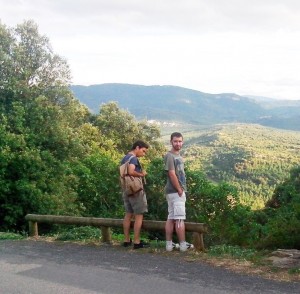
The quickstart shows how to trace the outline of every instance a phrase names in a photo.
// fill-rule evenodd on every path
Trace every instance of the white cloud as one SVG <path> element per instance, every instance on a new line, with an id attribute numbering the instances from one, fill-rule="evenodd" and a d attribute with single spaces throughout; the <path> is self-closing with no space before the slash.
<path id="1" fill-rule="evenodd" d="M 298 73 L 300 66 L 300 2 L 291 0 L 255 0 L 251 1 L 241 0 L 163 0 L 142 1 L 132 0 L 112 0 L 108 1 L 94 0 L 0 0 L 0 20 L 8 26 L 14 26 L 26 19 L 32 19 L 39 25 L 40 33 L 48 36 L 55 52 L 67 59 L 72 71 L 74 84 L 97 84 L 109 82 L 118 82 L 149 85 L 157 84 L 182 86 L 210 93 L 233 92 L 240 94 L 249 94 L 288 99 L 300 99 L 300 80 Z"/>

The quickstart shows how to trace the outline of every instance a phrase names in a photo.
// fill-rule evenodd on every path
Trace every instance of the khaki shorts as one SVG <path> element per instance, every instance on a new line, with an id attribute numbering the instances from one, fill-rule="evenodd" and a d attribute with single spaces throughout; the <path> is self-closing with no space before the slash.
<path id="1" fill-rule="evenodd" d="M 166 197 L 168 204 L 168 219 L 179 220 L 185 220 L 186 218 L 186 212 L 185 208 L 186 196 L 184 192 L 181 197 L 177 194 L 179 193 L 170 193 L 172 194 L 167 194 Z"/>
<path id="2" fill-rule="evenodd" d="M 124 192 L 123 195 L 123 199 L 125 211 L 128 213 L 137 214 L 142 214 L 146 212 L 148 212 L 148 207 L 146 195 L 144 191 L 143 190 L 133 195 L 135 196 L 127 196 Z"/>

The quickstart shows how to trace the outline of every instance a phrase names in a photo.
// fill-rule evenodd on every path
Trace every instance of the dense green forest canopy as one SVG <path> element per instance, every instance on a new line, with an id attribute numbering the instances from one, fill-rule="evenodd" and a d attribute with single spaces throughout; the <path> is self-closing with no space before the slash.
<path id="1" fill-rule="evenodd" d="M 136 139 L 146 140 L 152 148 L 143 162 L 148 174 L 146 190 L 149 201 L 149 212 L 145 218 L 164 220 L 166 216 L 166 206 L 164 194 L 165 176 L 162 158 L 162 154 L 166 151 L 159 127 L 137 119 L 133 114 L 119 107 L 117 103 L 109 101 L 101 106 L 98 113 L 91 113 L 88 108 L 78 101 L 70 90 L 70 70 L 66 61 L 52 51 L 49 41 L 46 37 L 39 34 L 37 25 L 31 21 L 27 21 L 13 28 L 9 28 L 0 23 L 0 224 L 0 230 L 27 231 L 27 225 L 23 217 L 28 213 L 122 218 L 124 213 L 119 184 L 118 166 L 121 159 Z M 186 170 L 189 187 L 189 195 L 187 204 L 188 220 L 208 223 L 210 230 L 206 240 L 208 244 L 231 244 L 258 247 L 283 246 L 287 248 L 298 248 L 300 243 L 299 167 L 294 167 L 289 175 L 288 169 L 296 164 L 300 143 L 283 135 L 276 146 L 278 154 L 272 154 L 274 144 L 271 130 L 264 131 L 260 138 L 253 134 L 253 127 L 238 126 L 218 128 L 209 135 L 187 133 L 187 147 L 183 153 L 188 160 Z M 259 194 L 268 205 L 259 210 L 253 211 L 245 198 L 242 203 L 238 188 L 225 180 L 236 184 L 247 176 L 258 186 L 265 182 L 271 186 L 276 186 L 274 194 Z M 277 186 L 280 180 L 268 171 L 279 171 L 272 166 L 281 161 L 286 163 L 282 166 L 282 180 L 286 175 L 285 181 Z M 248 143 L 241 137 L 242 132 L 248 134 Z M 262 157 L 256 147 L 266 150 Z M 239 142 L 235 141 L 235 134 L 240 132 Z M 289 163 L 284 162 L 285 157 L 289 157 Z M 269 164 L 261 165 L 261 161 Z"/>
<path id="2" fill-rule="evenodd" d="M 230 183 L 238 189 L 241 202 L 251 206 L 256 209 L 261 209 L 272 196 L 275 188 L 287 178 L 291 169 L 299 165 L 300 159 L 300 133 L 293 131 L 286 131 L 265 127 L 259 125 L 243 124 L 228 124 L 215 126 L 208 130 L 192 131 L 185 134 L 186 138 L 185 145 L 184 154 L 187 159 L 193 162 L 193 167 L 202 169 L 206 174 L 210 180 L 217 182 L 225 181 Z"/>

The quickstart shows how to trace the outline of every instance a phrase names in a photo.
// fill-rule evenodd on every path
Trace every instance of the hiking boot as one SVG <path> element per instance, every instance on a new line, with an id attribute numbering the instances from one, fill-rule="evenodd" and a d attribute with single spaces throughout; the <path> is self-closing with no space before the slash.
<path id="1" fill-rule="evenodd" d="M 131 237 L 129 242 L 123 242 L 123 247 L 128 247 L 132 245 L 132 240 Z"/>
<path id="2" fill-rule="evenodd" d="M 133 249 L 147 248 L 150 247 L 150 244 L 145 242 L 142 240 L 141 239 L 140 243 L 137 244 L 135 243 L 134 242 Z"/>
<path id="3" fill-rule="evenodd" d="M 166 251 L 173 251 L 173 249 L 179 249 L 180 245 L 179 247 L 179 244 L 172 242 L 170 245 L 167 241 L 166 246 Z"/>
<path id="4" fill-rule="evenodd" d="M 181 243 L 180 244 L 180 251 L 183 252 L 194 248 L 194 245 L 187 242 L 183 242 Z"/>

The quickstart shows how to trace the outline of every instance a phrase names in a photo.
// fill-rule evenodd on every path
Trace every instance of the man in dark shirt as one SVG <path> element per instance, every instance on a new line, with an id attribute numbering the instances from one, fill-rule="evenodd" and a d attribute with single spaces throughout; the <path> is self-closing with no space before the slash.
<path id="1" fill-rule="evenodd" d="M 143 214 L 148 211 L 147 198 L 144 189 L 132 195 L 128 195 L 124 190 L 122 194 L 124 203 L 125 212 L 125 216 L 123 221 L 124 241 L 123 246 L 126 247 L 130 246 L 132 242 L 130 238 L 130 228 L 131 220 L 134 216 L 135 221 L 134 224 L 134 240 L 133 248 L 136 249 L 147 247 L 150 245 L 139 238 L 143 219 Z M 121 162 L 121 165 L 128 161 L 130 158 L 128 169 L 128 175 L 134 177 L 145 177 L 147 173 L 142 168 L 138 158 L 144 156 L 149 148 L 148 144 L 142 141 L 136 141 L 133 145 L 131 149 L 123 158 Z"/>

